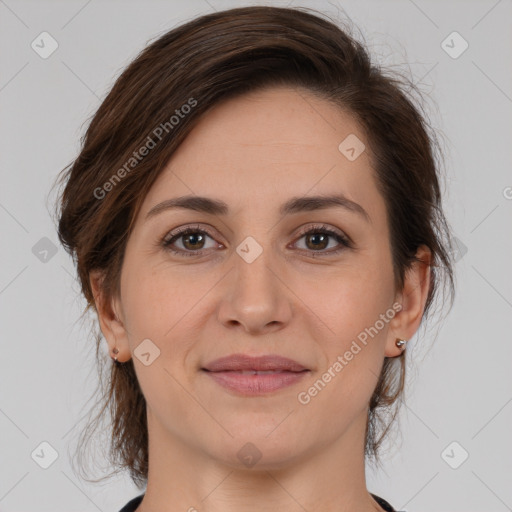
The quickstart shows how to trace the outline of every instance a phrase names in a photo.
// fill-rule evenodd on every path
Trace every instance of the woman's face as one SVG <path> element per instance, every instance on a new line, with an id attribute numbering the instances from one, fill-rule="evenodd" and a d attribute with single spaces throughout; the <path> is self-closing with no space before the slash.
<path id="1" fill-rule="evenodd" d="M 150 440 L 157 439 L 161 446 L 180 446 L 239 468 L 252 456 L 262 466 L 272 467 L 305 457 L 319 448 L 363 438 L 368 405 L 385 356 L 396 356 L 401 352 L 394 345 L 395 338 L 411 336 L 417 327 L 401 323 L 398 303 L 404 300 L 395 290 L 385 203 L 377 189 L 363 132 L 350 116 L 304 90 L 280 87 L 259 91 L 221 104 L 205 115 L 171 159 L 145 199 L 128 242 L 122 269 L 120 295 L 113 304 L 123 327 L 117 327 L 116 340 L 120 361 L 133 357 L 136 373 L 147 402 Z M 206 372 L 212 361 L 232 355 L 279 356 L 294 360 L 308 371 L 243 376 L 238 372 Z M 195 199 L 196 207 L 208 205 L 206 200 L 225 203 L 225 211 L 165 206 L 167 202 L 185 196 Z M 305 200 L 314 196 L 340 196 L 339 204 Z M 189 228 L 193 232 L 172 238 L 182 228 Z"/>

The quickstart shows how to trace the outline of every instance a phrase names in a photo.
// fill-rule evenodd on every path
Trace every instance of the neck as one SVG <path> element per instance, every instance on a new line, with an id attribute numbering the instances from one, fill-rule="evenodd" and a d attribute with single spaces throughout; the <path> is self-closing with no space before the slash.
<path id="1" fill-rule="evenodd" d="M 163 512 L 240 512 L 257 512 L 274 509 L 284 512 L 314 511 L 319 510 L 342 512 L 373 512 L 382 510 L 366 489 L 364 461 L 364 439 L 366 411 L 351 424 L 343 436 L 334 443 L 314 445 L 310 451 L 289 457 L 286 461 L 271 461 L 263 464 L 264 457 L 251 468 L 240 468 L 240 462 L 235 454 L 232 461 L 226 460 L 220 461 L 186 442 L 171 435 L 148 410 L 149 446 L 149 466 L 147 487 L 144 498 L 136 512 L 152 512 L 156 510 Z M 247 440 L 232 443 L 243 446 Z M 263 450 L 271 450 L 271 445 L 266 445 Z"/>

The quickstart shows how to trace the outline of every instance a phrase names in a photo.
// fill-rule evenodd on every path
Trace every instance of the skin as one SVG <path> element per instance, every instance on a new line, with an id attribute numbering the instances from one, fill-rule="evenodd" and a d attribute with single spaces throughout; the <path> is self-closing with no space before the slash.
<path id="1" fill-rule="evenodd" d="M 377 188 L 364 133 L 351 116 L 305 90 L 278 86 L 231 99 L 207 113 L 175 153 L 145 199 L 128 242 L 121 275 L 121 294 L 106 305 L 101 299 L 100 274 L 91 274 L 101 328 L 110 348 L 119 348 L 118 361 L 132 360 L 147 403 L 149 439 L 149 470 L 147 491 L 138 512 L 167 511 L 252 512 L 265 510 L 365 512 L 382 510 L 370 496 L 365 484 L 364 439 L 368 404 L 385 357 L 399 356 L 395 338 L 410 339 L 419 327 L 428 291 L 430 251 L 422 246 L 417 254 L 426 264 L 415 264 L 407 274 L 404 290 L 395 290 L 385 203 Z M 298 384 L 260 397 L 241 397 L 222 388 L 199 369 L 211 360 L 237 352 L 253 355 L 277 354 L 297 360 L 312 371 Z M 396 301 L 402 308 L 306 406 L 298 402 L 297 394 L 313 385 L 364 330 L 373 325 Z M 280 216 L 277 209 L 292 196 L 341 193 L 364 208 L 371 220 L 339 207 Z M 147 211 L 164 200 L 190 194 L 219 199 L 227 203 L 231 212 L 222 216 L 182 209 L 168 209 L 146 220 Z M 201 256 L 179 256 L 164 248 L 160 241 L 179 226 L 197 226 L 210 231 L 203 240 L 176 239 L 173 246 L 184 251 L 202 250 Z M 299 229 L 320 223 L 350 237 L 354 247 L 345 249 L 332 237 L 323 244 L 299 233 Z M 352 163 L 337 148 L 347 135 L 354 134 L 366 144 L 366 150 Z M 235 250 L 247 236 L 254 237 L 264 252 L 249 264 Z M 148 337 L 161 353 L 148 367 L 133 355 L 138 345 Z M 262 459 L 248 469 L 236 455 L 248 441 L 257 447 Z"/>

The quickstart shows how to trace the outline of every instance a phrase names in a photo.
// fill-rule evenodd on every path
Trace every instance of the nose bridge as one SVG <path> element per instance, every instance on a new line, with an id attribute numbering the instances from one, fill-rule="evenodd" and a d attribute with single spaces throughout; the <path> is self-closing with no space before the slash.
<path id="1" fill-rule="evenodd" d="M 275 272 L 272 268 L 276 266 L 276 259 L 272 252 L 271 244 L 267 237 L 263 242 L 263 235 L 259 235 L 260 242 L 253 236 L 246 237 L 236 248 L 234 278 L 239 299 L 246 295 L 253 301 L 263 300 L 269 302 L 275 298 L 276 293 L 278 293 Z"/>
<path id="2" fill-rule="evenodd" d="M 246 237 L 236 248 L 233 258 L 234 269 L 229 280 L 229 292 L 224 295 L 220 316 L 223 322 L 242 324 L 247 330 L 254 331 L 266 329 L 271 325 L 283 324 L 288 321 L 291 310 L 285 288 L 277 276 L 278 258 L 272 252 L 272 245 L 268 237 L 263 241 L 264 234 L 258 236 L 262 243 L 252 236 Z"/>
<path id="3" fill-rule="evenodd" d="M 268 229 L 272 222 L 271 217 L 267 218 L 269 212 L 254 212 L 238 217 L 238 224 L 241 229 L 239 233 L 242 237 L 235 249 L 233 256 L 237 280 L 247 281 L 248 284 L 253 281 L 265 281 L 260 284 L 267 286 L 273 284 L 267 281 L 270 276 L 275 277 L 270 268 L 277 266 L 277 255 L 273 253 L 274 243 L 273 239 L 274 229 Z M 253 286 L 258 283 L 252 283 L 251 286 Z M 256 223 L 253 221 L 259 219 Z"/>

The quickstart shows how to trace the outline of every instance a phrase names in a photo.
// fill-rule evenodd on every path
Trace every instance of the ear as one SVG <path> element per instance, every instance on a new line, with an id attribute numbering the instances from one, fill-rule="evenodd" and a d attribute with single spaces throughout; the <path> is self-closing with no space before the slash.
<path id="1" fill-rule="evenodd" d="M 395 302 L 401 304 L 401 309 L 396 314 L 390 322 L 390 328 L 388 332 L 388 337 L 386 341 L 385 353 L 386 357 L 395 357 L 400 355 L 402 351 L 395 344 L 397 338 L 408 340 L 412 337 L 419 327 L 422 317 L 430 285 L 430 277 L 431 251 L 427 246 L 423 245 L 418 248 L 416 253 L 416 257 L 418 261 L 414 261 L 410 268 L 405 272 L 403 289 L 398 292 L 395 298 Z"/>
<path id="2" fill-rule="evenodd" d="M 103 286 L 104 274 L 100 271 L 91 271 L 89 275 L 90 283 L 93 293 L 96 310 L 101 330 L 108 344 L 110 357 L 114 356 L 114 348 L 118 348 L 117 359 L 120 362 L 127 362 L 131 357 L 131 353 L 128 340 L 127 331 L 124 325 L 122 310 L 119 299 L 113 298 L 109 304 L 105 299 L 105 294 Z"/>

